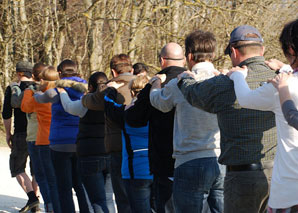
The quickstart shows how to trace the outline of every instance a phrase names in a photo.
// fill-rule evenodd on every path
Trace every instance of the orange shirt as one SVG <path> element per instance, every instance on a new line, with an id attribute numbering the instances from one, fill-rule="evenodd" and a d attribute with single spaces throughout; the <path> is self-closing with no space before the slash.
<path id="1" fill-rule="evenodd" d="M 26 113 L 29 113 L 36 112 L 37 116 L 38 124 L 38 128 L 36 140 L 36 145 L 49 145 L 50 143 L 49 138 L 51 119 L 51 103 L 39 103 L 34 99 L 33 94 L 34 94 L 32 90 L 26 90 L 25 89 L 24 94 L 21 105 L 21 110 Z"/>

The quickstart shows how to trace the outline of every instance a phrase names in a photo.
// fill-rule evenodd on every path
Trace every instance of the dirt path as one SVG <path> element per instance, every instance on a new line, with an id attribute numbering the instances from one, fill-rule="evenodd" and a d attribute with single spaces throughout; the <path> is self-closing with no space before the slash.
<path id="1" fill-rule="evenodd" d="M 11 178 L 9 167 L 9 161 L 10 149 L 7 147 L 0 147 L 0 213 L 15 213 L 19 211 L 26 203 L 28 198 L 24 191 L 21 188 L 17 182 L 15 178 Z M 41 201 L 40 207 L 43 213 L 43 202 L 41 198 L 40 203 Z M 75 206 L 76 204 L 76 210 L 78 210 L 76 199 L 77 200 L 74 196 Z M 29 172 L 29 170 L 27 174 L 31 174 Z"/>

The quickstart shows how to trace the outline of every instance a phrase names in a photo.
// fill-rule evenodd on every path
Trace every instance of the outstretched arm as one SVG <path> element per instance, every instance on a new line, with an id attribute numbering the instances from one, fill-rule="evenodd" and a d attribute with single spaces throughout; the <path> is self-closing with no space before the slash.
<path id="1" fill-rule="evenodd" d="M 234 87 L 237 99 L 239 103 L 242 107 L 251 109 L 267 111 L 274 111 L 275 106 L 274 97 L 277 91 L 276 90 L 273 86 L 272 84 L 268 83 L 254 90 L 251 90 L 245 80 L 247 73 L 248 72 L 247 67 L 239 68 L 241 67 L 234 67 L 236 68 L 232 68 L 232 72 L 227 75 L 230 75 L 230 79 L 234 81 Z"/>
<path id="2" fill-rule="evenodd" d="M 41 92 L 36 92 L 34 95 L 35 100 L 39 103 L 54 103 L 58 102 L 60 98 L 59 95 L 55 89 L 50 89 L 43 93 Z"/>
<path id="3" fill-rule="evenodd" d="M 59 93 L 60 93 L 60 99 L 63 107 L 65 111 L 73 115 L 78 116 L 81 118 L 84 117 L 84 116 L 88 110 L 88 109 L 83 106 L 81 100 L 72 101 L 69 97 L 68 93 L 62 88 L 57 88 Z"/>

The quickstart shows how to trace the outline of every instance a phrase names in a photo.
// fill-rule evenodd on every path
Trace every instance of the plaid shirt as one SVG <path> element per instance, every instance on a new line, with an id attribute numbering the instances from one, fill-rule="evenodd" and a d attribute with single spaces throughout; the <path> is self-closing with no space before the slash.
<path id="1" fill-rule="evenodd" d="M 230 80 L 228 76 L 220 75 L 201 82 L 197 82 L 193 79 L 188 77 L 183 79 L 178 82 L 178 86 L 190 104 L 211 113 L 216 113 L 217 115 L 221 138 L 221 154 L 219 158 L 219 163 L 226 165 L 238 165 L 255 163 L 268 160 L 273 160 L 276 150 L 276 140 L 275 117 L 273 112 L 253 110 L 243 108 L 238 104 L 234 90 L 234 85 L 232 80 Z M 242 62 L 239 66 L 247 65 L 249 71 L 246 80 L 251 89 L 259 87 L 261 83 L 265 82 L 274 76 L 274 72 L 265 64 L 264 57 L 259 56 L 250 58 Z"/>

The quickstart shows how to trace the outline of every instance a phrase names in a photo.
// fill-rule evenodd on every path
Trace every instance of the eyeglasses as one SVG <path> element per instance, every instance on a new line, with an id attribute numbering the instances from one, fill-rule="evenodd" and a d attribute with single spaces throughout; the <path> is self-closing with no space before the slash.
<path id="1" fill-rule="evenodd" d="M 165 60 L 172 60 L 176 61 L 180 60 L 184 60 L 184 58 L 176 58 L 166 57 L 162 57 L 160 54 L 158 57 L 160 62 L 161 62 L 161 58 L 163 58 Z"/>

